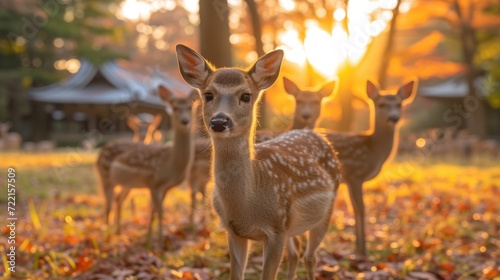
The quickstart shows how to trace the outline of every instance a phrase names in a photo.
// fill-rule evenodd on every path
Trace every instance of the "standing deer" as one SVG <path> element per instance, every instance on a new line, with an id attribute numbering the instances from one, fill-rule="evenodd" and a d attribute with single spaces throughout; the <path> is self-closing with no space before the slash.
<path id="1" fill-rule="evenodd" d="M 5 123 L 0 123 L 0 135 L 1 145 L 4 150 L 19 150 L 21 147 L 22 142 L 22 138 L 20 134 L 16 132 L 9 132 L 10 127 L 11 129 L 11 124 L 7 122 Z"/>
<path id="2" fill-rule="evenodd" d="M 366 88 L 368 97 L 373 101 L 374 105 L 371 116 L 371 130 L 367 132 L 357 134 L 339 133 L 328 133 L 327 137 L 338 152 L 338 156 L 342 164 L 343 174 L 343 180 L 348 186 L 350 196 L 355 216 L 356 252 L 366 257 L 365 230 L 365 218 L 362 184 L 378 175 L 383 165 L 397 149 L 398 141 L 398 129 L 397 124 L 401 116 L 402 106 L 411 102 L 417 87 L 417 79 L 404 85 L 395 93 L 384 92 L 380 94 L 379 86 L 368 80 Z"/>
<path id="3" fill-rule="evenodd" d="M 285 90 L 287 93 L 293 96 L 296 102 L 296 107 L 293 122 L 290 129 L 314 129 L 317 121 L 321 113 L 321 104 L 323 99 L 331 95 L 335 87 L 335 81 L 329 82 L 322 86 L 318 91 L 300 90 L 298 86 L 292 81 L 285 77 L 283 77 L 283 82 Z"/>
<path id="4" fill-rule="evenodd" d="M 113 197 L 116 203 L 115 213 L 116 217 L 117 233 L 120 233 L 121 205 L 132 188 L 149 188 L 153 205 L 149 226 L 149 236 L 151 236 L 152 222 L 156 211 L 158 218 L 158 228 L 159 242 L 162 242 L 162 220 L 163 216 L 162 203 L 164 196 L 168 190 L 184 181 L 191 165 L 193 152 L 192 138 L 193 130 L 192 120 L 193 114 L 192 101 L 199 96 L 193 94 L 181 96 L 172 92 L 160 84 L 158 92 L 165 103 L 173 109 L 171 118 L 174 134 L 172 143 L 147 145 L 139 142 L 118 141 L 107 144 L 101 151 L 96 165 L 101 184 L 105 197 L 105 218 L 108 226 Z M 121 186 L 120 191 L 114 195 L 115 186 Z"/>
<path id="5" fill-rule="evenodd" d="M 271 140 L 258 144 L 254 144 L 257 110 L 262 91 L 272 86 L 278 77 L 284 52 L 277 50 L 264 55 L 248 70 L 233 68 L 214 69 L 200 54 L 183 45 L 177 45 L 176 49 L 180 72 L 187 83 L 198 90 L 201 97 L 203 121 L 212 142 L 212 173 L 214 177 L 213 205 L 228 235 L 229 250 L 231 267 L 230 279 L 243 279 L 249 247 L 249 240 L 262 241 L 264 246 L 264 263 L 261 280 L 275 279 L 286 243 L 289 260 L 288 279 L 294 278 L 299 256 L 294 240 L 297 235 L 308 232 L 308 242 L 304 257 L 309 280 L 314 279 L 317 249 L 327 231 L 337 188 L 340 182 L 340 165 L 330 144 L 324 137 L 310 130 L 296 130 L 285 133 Z"/>
<path id="6" fill-rule="evenodd" d="M 189 217 L 190 222 L 193 223 L 195 216 L 197 201 L 197 193 L 201 194 L 202 202 L 202 206 L 206 205 L 205 204 L 206 192 L 206 187 L 210 180 L 211 162 L 211 149 L 210 140 L 203 137 L 201 137 L 195 140 L 194 154 L 194 158 L 190 173 L 189 180 L 189 184 L 191 188 L 191 209 Z"/>
<path id="7" fill-rule="evenodd" d="M 201 106 L 196 106 L 195 117 L 195 130 L 194 157 L 189 176 L 188 182 L 191 189 L 191 209 L 189 217 L 190 222 L 194 223 L 197 201 L 197 194 L 201 194 L 202 202 L 202 206 L 205 206 L 206 190 L 206 185 L 210 182 L 211 158 L 211 143 L 203 123 L 201 112 Z M 198 95 L 194 88 L 192 94 Z"/>
<path id="8" fill-rule="evenodd" d="M 335 88 L 335 80 L 325 84 L 317 91 L 302 90 L 292 81 L 283 76 L 283 83 L 286 92 L 294 97 L 296 104 L 293 122 L 289 129 L 313 129 L 321 113 L 321 104 L 323 99 L 331 95 Z M 210 141 L 206 137 L 206 131 L 201 131 L 195 145 L 195 157 L 190 175 L 191 197 L 191 208 L 190 221 L 194 222 L 194 214 L 196 207 L 196 194 L 200 193 L 204 202 L 206 185 L 209 181 L 210 159 L 211 159 L 210 148 Z M 255 143 L 265 142 L 277 136 L 270 131 L 257 131 Z M 201 112 L 196 114 L 201 116 Z M 204 126 L 202 122 L 200 126 Z"/>

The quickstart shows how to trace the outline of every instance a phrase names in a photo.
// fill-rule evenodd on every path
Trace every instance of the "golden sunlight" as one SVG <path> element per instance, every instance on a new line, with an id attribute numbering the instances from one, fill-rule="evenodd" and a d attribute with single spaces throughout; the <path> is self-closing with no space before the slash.
<path id="1" fill-rule="evenodd" d="M 290 0 L 279 0 L 279 3 L 281 7 L 287 11 L 292 11 L 294 9 L 296 5 L 294 1 Z"/>
<path id="2" fill-rule="evenodd" d="M 380 35 L 386 28 L 388 23 L 392 17 L 392 12 L 388 11 L 380 12 L 374 19 L 372 15 L 374 11 L 382 7 L 387 8 L 395 6 L 393 0 L 387 1 L 351 0 L 353 5 L 349 5 L 348 11 L 340 7 L 335 10 L 333 15 L 335 22 L 331 32 L 321 29 L 317 23 L 311 20 L 306 24 L 305 39 L 301 39 L 297 31 L 292 27 L 288 27 L 286 31 L 281 33 L 278 37 L 280 44 L 279 48 L 284 49 L 287 54 L 285 59 L 289 61 L 303 66 L 307 60 L 312 66 L 316 70 L 322 75 L 326 77 L 334 77 L 337 73 L 339 67 L 348 59 L 351 63 L 355 64 L 359 62 L 365 54 L 368 47 L 373 37 Z M 349 36 L 340 22 L 347 16 L 349 19 Z M 281 6 L 286 9 L 287 1 L 280 1 Z"/>
<path id="3" fill-rule="evenodd" d="M 175 0 L 156 1 L 134 0 L 125 0 L 120 6 L 117 15 L 118 18 L 123 19 L 134 21 L 141 20 L 147 21 L 150 17 L 152 13 L 161 10 L 166 10 L 170 11 L 176 8 L 177 5 Z M 182 6 L 189 12 L 190 16 L 198 13 L 199 7 L 199 0 L 182 0 Z M 196 22 L 197 18 L 190 18 L 190 21 Z"/>
<path id="4" fill-rule="evenodd" d="M 297 30 L 293 29 L 288 29 L 288 30 L 279 34 L 278 39 L 281 44 L 277 48 L 285 50 L 285 59 L 293 63 L 301 65 L 305 65 L 306 59 L 306 55 L 305 51 L 298 34 Z"/>
<path id="5" fill-rule="evenodd" d="M 199 1 L 197 0 L 183 0 L 183 5 L 186 10 L 191 13 L 194 14 L 194 13 L 198 13 L 199 9 Z"/>
<path id="6" fill-rule="evenodd" d="M 341 36 L 333 38 L 332 35 L 316 26 L 311 26 L 306 32 L 306 37 L 304 43 L 304 47 L 307 58 L 313 67 L 323 75 L 329 77 L 335 76 L 338 68 L 345 59 L 346 54 L 340 49 L 341 45 L 339 41 L 342 41 Z"/>
<path id="7" fill-rule="evenodd" d="M 144 2 L 135 0 L 124 0 L 126 1 L 122 2 L 121 9 L 119 10 L 119 14 L 118 16 L 125 19 L 134 21 L 139 20 L 145 20 L 149 19 L 151 12 L 151 10 L 148 4 Z"/>
<path id="8" fill-rule="evenodd" d="M 420 148 L 421 148 L 425 147 L 426 143 L 426 140 L 423 138 L 418 138 L 416 141 L 416 146 Z"/>
<path id="9" fill-rule="evenodd" d="M 336 9 L 333 15 L 335 20 L 337 21 L 341 21 L 345 18 L 346 14 L 346 12 L 343 8 L 340 8 Z"/>

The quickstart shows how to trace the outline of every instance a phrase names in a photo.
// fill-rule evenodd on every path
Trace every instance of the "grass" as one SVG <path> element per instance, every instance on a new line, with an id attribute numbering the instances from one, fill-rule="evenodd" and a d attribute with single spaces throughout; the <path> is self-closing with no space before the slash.
<path id="1" fill-rule="evenodd" d="M 184 186 L 170 191 L 165 202 L 165 239 L 163 244 L 168 250 L 164 254 L 148 248 L 146 235 L 149 212 L 149 197 L 146 191 L 134 191 L 124 209 L 123 234 L 107 236 L 102 216 L 102 199 L 92 169 L 97 154 L 70 150 L 44 154 L 4 153 L 0 155 L 0 180 L 7 182 L 6 171 L 9 166 L 16 169 L 16 273 L 10 274 L 6 271 L 7 259 L 3 259 L 0 274 L 18 279 L 107 279 L 102 275 L 108 275 L 109 279 L 227 279 L 229 270 L 225 234 L 213 216 L 205 227 L 202 223 L 188 224 L 189 190 Z M 428 158 L 399 158 L 385 168 L 382 174 L 365 187 L 365 195 L 369 258 L 365 260 L 353 257 L 354 245 L 354 221 L 345 186 L 340 188 L 331 222 L 330 230 L 321 247 L 317 279 L 500 279 L 500 164 L 491 160 L 474 159 L 473 165 L 458 161 L 442 161 Z M 262 264 L 260 244 L 253 244 L 245 279 L 258 279 Z M 0 240 L 0 250 L 8 251 L 7 237 Z M 7 191 L 3 189 L 0 202 L 7 207 Z M 300 265 L 298 279 L 305 279 L 304 267 Z M 9 237 L 9 227 L 2 227 L 2 236 Z M 0 218 L 6 222 L 7 213 L 1 210 Z"/>

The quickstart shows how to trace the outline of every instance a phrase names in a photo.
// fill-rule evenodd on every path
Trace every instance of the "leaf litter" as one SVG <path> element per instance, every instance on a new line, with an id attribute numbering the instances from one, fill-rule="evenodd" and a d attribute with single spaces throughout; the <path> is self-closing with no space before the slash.
<path id="1" fill-rule="evenodd" d="M 471 167 L 448 164 L 432 164 L 416 167 L 411 175 L 400 177 L 383 175 L 400 168 L 401 163 L 395 162 L 385 169 L 383 174 L 365 187 L 366 222 L 368 259 L 354 255 L 354 218 L 345 186 L 340 188 L 328 233 L 319 252 L 317 280 L 338 279 L 435 279 L 454 280 L 487 279 L 500 280 L 500 186 L 500 166 L 493 164 L 487 167 Z M 47 196 L 29 197 L 26 190 L 18 200 L 18 220 L 16 230 L 16 272 L 11 274 L 6 269 L 6 258 L 0 268 L 0 275 L 19 279 L 229 279 L 229 260 L 225 234 L 209 206 L 199 210 L 198 222 L 189 224 L 189 189 L 184 186 L 170 192 L 164 204 L 166 211 L 163 246 L 165 251 L 161 253 L 155 239 L 149 244 L 147 234 L 149 209 L 148 194 L 144 191 L 133 192 L 124 209 L 122 235 L 109 234 L 103 219 L 103 200 L 96 189 L 92 195 L 88 190 L 63 194 L 42 184 L 37 187 L 46 187 Z M 259 279 L 262 266 L 262 246 L 254 244 L 251 251 L 245 279 Z M 278 279 L 284 279 L 287 259 L 285 255 Z M 299 264 L 297 279 L 306 279 L 304 266 Z M 8 250 L 7 238 L 2 238 L 0 242 L 2 254 Z M 38 176 L 36 168 L 27 167 L 26 176 Z M 8 237 L 10 229 L 5 226 L 0 229 L 3 237 Z M 199 222 L 201 216 L 211 217 L 207 223 Z M 210 211 L 207 216 L 202 211 Z"/>

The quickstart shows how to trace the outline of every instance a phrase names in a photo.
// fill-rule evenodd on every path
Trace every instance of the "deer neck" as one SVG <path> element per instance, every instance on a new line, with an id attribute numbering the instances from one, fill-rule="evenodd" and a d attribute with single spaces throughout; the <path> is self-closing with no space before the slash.
<path id="1" fill-rule="evenodd" d="M 299 129 L 313 129 L 314 127 L 314 125 L 312 125 L 309 123 L 304 121 L 300 118 L 296 117 L 294 117 L 290 130 Z"/>
<path id="2" fill-rule="evenodd" d="M 179 128 L 174 125 L 173 136 L 172 151 L 171 155 L 168 159 L 167 166 L 168 164 L 169 175 L 178 175 L 183 180 L 185 176 L 189 166 L 192 161 L 193 157 L 194 142 L 192 140 L 194 132 L 192 128 L 191 129 Z"/>
<path id="3" fill-rule="evenodd" d="M 398 142 L 394 139 L 397 139 L 398 129 L 394 126 L 390 126 L 382 122 L 386 122 L 386 120 L 377 120 L 376 118 L 373 133 L 371 137 L 372 150 L 374 155 L 381 160 L 384 161 L 389 157 L 394 147 L 394 144 Z"/>
<path id="4" fill-rule="evenodd" d="M 238 209 L 245 209 L 245 206 L 251 198 L 252 194 L 252 187 L 254 184 L 253 169 L 252 164 L 254 156 L 254 142 L 250 137 L 251 133 L 237 137 L 212 139 L 213 153 L 213 171 L 216 187 L 215 191 L 223 206 L 233 215 L 237 215 Z"/>

